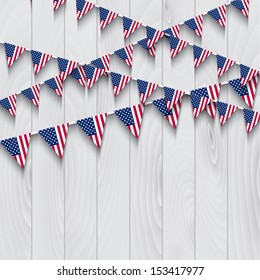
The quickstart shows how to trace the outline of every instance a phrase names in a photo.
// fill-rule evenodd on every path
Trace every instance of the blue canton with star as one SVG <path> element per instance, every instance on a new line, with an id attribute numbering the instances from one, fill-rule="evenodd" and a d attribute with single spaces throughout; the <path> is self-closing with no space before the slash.
<path id="1" fill-rule="evenodd" d="M 243 1 L 238 0 L 240 1 L 235 0 L 237 1 L 232 1 L 231 4 L 241 11 L 242 10 L 245 8 L 242 2 Z"/>
<path id="2" fill-rule="evenodd" d="M 218 55 L 216 56 L 217 62 L 218 69 L 219 68 L 223 68 L 227 59 L 225 57 Z"/>
<path id="3" fill-rule="evenodd" d="M 12 57 L 14 53 L 15 49 L 16 46 L 8 43 L 4 43 L 6 55 L 9 57 Z"/>
<path id="4" fill-rule="evenodd" d="M 138 44 L 146 50 L 148 50 L 147 43 L 147 39 L 143 39 L 139 41 L 138 40 Z"/>
<path id="5" fill-rule="evenodd" d="M 199 108 L 201 102 L 201 98 L 205 96 L 201 96 L 196 94 L 192 91 L 190 96 L 191 100 L 191 101 L 193 108 Z"/>
<path id="6" fill-rule="evenodd" d="M 203 49 L 202 48 L 195 45 L 193 46 L 194 58 L 199 59 L 203 51 Z"/>
<path id="7" fill-rule="evenodd" d="M 58 89 L 58 86 L 54 78 L 52 78 L 50 79 L 46 81 L 45 80 L 45 84 L 47 84 L 50 88 L 54 90 Z"/>
<path id="8" fill-rule="evenodd" d="M 206 87 L 204 87 L 202 88 L 196 89 L 191 91 L 191 94 L 195 94 L 197 96 L 201 97 L 205 97 L 209 98 L 208 92 Z"/>
<path id="9" fill-rule="evenodd" d="M 32 59 L 34 64 L 38 64 L 36 65 L 40 64 L 41 56 L 42 58 L 42 53 L 37 51 L 32 50 L 31 53 Z"/>
<path id="10" fill-rule="evenodd" d="M 237 92 L 239 96 L 244 96 L 249 94 L 248 91 L 246 84 L 245 86 L 243 86 L 241 85 L 241 81 L 239 77 L 238 79 L 236 79 L 229 81 L 230 86 Z"/>
<path id="11" fill-rule="evenodd" d="M 92 63 L 92 64 L 98 68 L 103 69 L 105 69 L 105 65 L 103 63 L 101 58 L 97 58 L 99 59 L 96 59 L 90 62 Z"/>
<path id="12" fill-rule="evenodd" d="M 93 118 L 91 117 L 88 118 L 79 120 L 78 119 L 77 123 L 88 136 L 92 136 L 97 134 Z"/>
<path id="13" fill-rule="evenodd" d="M 105 21 L 109 13 L 109 10 L 108 10 L 104 8 L 101 7 L 99 8 L 100 12 L 100 19 L 103 21 Z"/>
<path id="14" fill-rule="evenodd" d="M 172 49 L 176 49 L 179 43 L 180 39 L 177 38 L 173 36 L 171 36 L 169 40 L 170 40 L 170 46 Z"/>
<path id="15" fill-rule="evenodd" d="M 39 133 L 44 139 L 48 144 L 50 146 L 58 145 L 59 142 L 58 141 L 57 135 L 54 127 L 49 128 L 45 129 L 39 131 Z"/>
<path id="16" fill-rule="evenodd" d="M 124 30 L 129 30 L 131 27 L 131 25 L 133 21 L 132 19 L 125 17 L 123 17 L 123 26 Z"/>
<path id="17" fill-rule="evenodd" d="M 155 100 L 154 99 L 153 103 L 156 107 L 161 113 L 162 115 L 166 117 L 167 116 L 172 115 L 172 108 L 171 110 L 167 110 L 167 108 L 166 99 L 164 98 L 161 99 Z"/>
<path id="18" fill-rule="evenodd" d="M 0 101 L 0 105 L 7 110 L 11 109 L 12 107 L 11 108 L 11 104 L 8 99 L 9 98 L 5 98 L 1 100 Z"/>
<path id="19" fill-rule="evenodd" d="M 245 78 L 246 78 L 250 70 L 250 67 L 246 66 L 242 64 L 240 64 L 240 72 L 242 77 Z"/>
<path id="20" fill-rule="evenodd" d="M 124 60 L 128 59 L 128 57 L 125 49 L 123 48 L 120 49 L 116 51 L 115 50 L 115 54 L 119 56 L 122 60 Z"/>
<path id="21" fill-rule="evenodd" d="M 252 123 L 253 121 L 254 115 L 254 111 L 246 109 L 243 109 L 245 120 L 247 123 Z"/>
<path id="22" fill-rule="evenodd" d="M 20 154 L 21 153 L 20 150 L 17 138 L 15 137 L 11 138 L 5 140 L 2 140 L 1 143 L 11 155 L 12 156 L 16 156 Z"/>
<path id="23" fill-rule="evenodd" d="M 94 67 L 88 65 L 84 65 L 84 70 L 86 77 L 86 78 L 91 79 L 92 79 L 94 75 L 95 69 Z"/>
<path id="24" fill-rule="evenodd" d="M 223 116 L 225 116 L 227 111 L 228 106 L 229 105 L 223 102 L 217 102 L 217 106 L 219 114 Z"/>
<path id="25" fill-rule="evenodd" d="M 194 18 L 190 19 L 184 22 L 185 24 L 193 30 L 199 29 L 198 28 L 198 27 L 196 23 Z"/>
<path id="26" fill-rule="evenodd" d="M 174 96 L 175 90 L 175 89 L 167 87 L 164 87 L 164 91 L 166 100 L 171 101 L 172 101 Z"/>
<path id="27" fill-rule="evenodd" d="M 121 110 L 116 110 L 115 113 L 125 125 L 126 126 L 135 125 L 134 120 L 131 109 L 129 106 L 128 108 L 120 109 Z"/>
<path id="28" fill-rule="evenodd" d="M 59 58 L 58 56 L 58 60 L 57 58 L 58 62 L 59 70 L 63 72 L 65 72 L 67 69 L 69 61 L 67 59 Z"/>
<path id="29" fill-rule="evenodd" d="M 139 92 L 145 94 L 148 86 L 148 82 L 146 81 L 140 80 L 138 79 L 137 81 Z"/>
<path id="30" fill-rule="evenodd" d="M 151 40 L 154 38 L 156 31 L 156 29 L 152 28 L 148 26 L 147 25 L 146 30 L 147 38 Z"/>
<path id="31" fill-rule="evenodd" d="M 33 100 L 35 97 L 33 92 L 31 88 L 29 88 L 24 90 L 21 92 L 21 93 L 26 96 L 29 100 Z"/>
<path id="32" fill-rule="evenodd" d="M 110 73 L 113 86 L 117 86 L 117 88 L 120 84 L 121 79 L 122 75 L 117 73 L 112 72 Z"/>
<path id="33" fill-rule="evenodd" d="M 71 76 L 77 80 L 80 80 L 82 78 L 80 73 L 78 69 L 79 68 L 75 68 L 71 73 Z"/>
<path id="34" fill-rule="evenodd" d="M 212 16 L 215 20 L 220 20 L 221 18 L 221 16 L 217 8 L 209 11 L 208 10 L 208 14 Z"/>
<path id="35" fill-rule="evenodd" d="M 78 0 L 76 1 L 77 11 L 82 11 L 85 5 L 86 1 L 84 0 Z"/>

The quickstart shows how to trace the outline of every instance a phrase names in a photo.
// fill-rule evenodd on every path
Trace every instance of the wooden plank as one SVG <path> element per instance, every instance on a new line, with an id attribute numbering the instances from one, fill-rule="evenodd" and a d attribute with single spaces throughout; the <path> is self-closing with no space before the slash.
<path id="1" fill-rule="evenodd" d="M 85 134 L 76 125 L 71 128 L 66 150 L 65 163 L 65 259 L 96 259 L 97 234 L 96 230 L 97 226 L 96 215 L 97 217 L 96 207 L 97 175 L 96 171 L 97 163 L 97 152 L 95 147 Z M 65 56 L 69 59 L 86 63 L 97 56 L 97 40 L 96 36 L 97 32 L 97 10 L 94 9 L 78 22 L 76 21 L 75 1 L 67 1 L 65 20 Z M 68 78 L 66 82 L 65 95 L 65 117 L 66 121 L 70 121 L 88 117 L 96 114 L 97 89 L 95 88 L 89 92 L 80 85 L 77 81 L 72 78 Z"/>
<path id="2" fill-rule="evenodd" d="M 194 235 L 195 231 L 194 214 L 195 175 L 194 172 L 194 122 L 189 97 L 185 96 L 182 102 L 180 116 L 178 126 L 176 131 L 166 120 L 163 120 L 163 259 L 193 259 L 195 254 L 195 240 Z M 177 89 L 188 90 L 194 87 L 193 60 L 193 55 L 192 48 L 188 47 L 171 60 L 170 55 L 170 50 L 169 43 L 165 40 L 163 56 L 163 85 Z M 165 1 L 163 9 L 164 13 L 164 28 L 171 26 L 193 16 L 194 6 L 192 3 L 185 1 L 180 2 L 176 1 Z M 194 34 L 182 26 L 181 31 L 181 37 L 193 42 Z"/>
<path id="3" fill-rule="evenodd" d="M 130 218 L 130 259 L 162 259 L 163 244 L 162 223 L 162 148 L 162 118 L 150 104 L 145 110 L 140 136 L 138 142 L 131 134 L 130 143 L 130 205 L 131 209 Z M 134 60 L 132 73 L 134 77 L 162 84 L 162 40 L 157 45 L 156 56 L 156 60 L 139 47 L 135 47 Z M 131 12 L 130 17 L 156 28 L 162 29 L 162 3 L 159 1 L 131 1 Z M 131 104 L 135 104 L 140 102 L 136 83 L 131 88 Z M 161 97 L 161 90 L 157 90 L 147 101 Z"/>
<path id="4" fill-rule="evenodd" d="M 1 177 L 0 194 L 0 259 L 30 259 L 31 257 L 31 160 L 31 154 L 29 153 L 25 170 L 22 170 L 2 146 L 0 161 L 1 169 L 0 173 Z M 0 2 L 0 21 L 1 25 L 0 36 L 1 40 L 15 44 L 30 47 L 31 39 L 30 5 L 28 1 L 14 1 L 10 2 Z M 4 47 L 1 46 L 0 80 L 1 94 L 1 99 L 22 89 L 31 84 L 31 66 L 29 54 L 23 54 L 10 69 L 8 69 L 5 56 Z M 19 95 L 16 120 L 7 112 L 2 107 L 0 111 L 1 116 L 0 129 L 0 139 L 9 138 L 27 132 L 31 131 L 31 106 L 29 102 Z"/>
<path id="5" fill-rule="evenodd" d="M 195 123 L 195 148 L 196 196 L 196 259 L 227 259 L 227 126 L 220 127 L 218 113 L 213 121 L 205 110 L 198 118 Z M 198 45 L 215 52 L 227 56 L 227 41 L 225 29 L 223 28 L 208 15 L 204 16 L 203 27 L 203 42 L 196 41 Z M 218 83 L 216 60 L 216 56 L 211 56 L 196 69 L 195 78 L 196 76 L 196 88 Z M 196 1 L 196 14 L 203 13 L 224 3 L 224 0 L 219 0 L 212 3 L 201 1 Z M 224 102 L 227 98 L 226 91 L 228 87 L 221 87 L 221 97 Z"/>
<path id="6" fill-rule="evenodd" d="M 259 125 L 248 135 L 246 131 L 243 114 L 240 110 L 230 121 L 228 128 L 228 204 L 228 255 L 229 259 L 260 259 L 259 244 L 259 149 Z M 260 43 L 257 39 L 258 35 L 259 15 L 260 3 L 257 1 L 250 1 L 250 14 L 248 20 L 234 8 L 229 10 L 229 45 L 228 52 L 235 59 L 241 63 L 260 69 L 259 60 Z M 244 108 L 246 106 L 236 95 L 236 93 L 230 88 L 228 97 L 229 103 L 241 104 Z M 254 110 L 260 110 L 259 92 L 259 85 L 258 88 L 256 102 L 254 106 Z"/>
<path id="7" fill-rule="evenodd" d="M 64 259 L 64 161 L 60 160 L 54 152 L 41 137 L 38 135 L 33 138 L 32 145 L 32 150 L 33 154 L 32 158 L 33 166 L 32 172 L 33 180 L 33 196 L 32 200 L 33 208 L 32 254 L 34 259 Z M 39 1 L 33 1 L 32 22 L 32 30 L 33 48 L 54 54 L 64 57 L 64 6 L 54 13 L 52 2 L 41 0 Z M 41 88 L 40 107 L 38 110 L 33 110 L 33 130 L 49 127 L 60 124 L 64 122 L 64 99 L 58 96 L 44 84 Z M 53 59 L 41 75 L 35 78 L 35 82 L 44 80 L 52 77 L 58 74 L 57 61 Z"/>
<path id="8" fill-rule="evenodd" d="M 98 183 L 98 196 L 97 200 L 98 214 L 97 218 L 98 222 L 98 242 L 97 247 L 98 255 L 98 259 L 129 259 L 129 132 L 119 121 L 116 116 L 111 116 L 107 121 L 102 148 L 98 153 L 98 165 L 97 169 Z M 113 95 L 112 87 L 110 78 L 102 77 L 97 86 L 98 90 L 98 107 L 97 112 L 101 113 L 128 106 L 129 104 L 129 87 L 116 98 Z M 117 18 L 101 32 L 98 24 L 98 57 L 124 46 L 121 18 Z M 121 13 L 128 16 L 129 10 L 128 1 L 119 2 L 114 0 L 112 1 L 98 1 L 98 4 L 104 7 Z M 112 71 L 123 73 L 128 70 L 123 62 L 114 57 L 111 57 L 111 67 Z"/>

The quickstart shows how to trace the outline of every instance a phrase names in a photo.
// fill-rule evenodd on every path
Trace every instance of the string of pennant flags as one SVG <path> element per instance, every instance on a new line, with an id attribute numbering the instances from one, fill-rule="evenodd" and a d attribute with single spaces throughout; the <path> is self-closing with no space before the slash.
<path id="1" fill-rule="evenodd" d="M 96 83 L 103 74 L 111 77 L 115 97 L 133 80 L 137 82 L 140 98 L 140 104 L 124 108 L 79 120 L 6 139 L 0 141 L 3 146 L 22 168 L 24 168 L 29 147 L 31 136 L 39 134 L 60 158 L 63 157 L 69 126 L 77 124 L 98 148 L 101 147 L 106 121 L 109 115 L 115 114 L 137 139 L 139 137 L 145 106 L 152 103 L 173 128 L 177 128 L 183 96 L 189 95 L 195 119 L 205 110 L 213 119 L 218 111 L 220 124 L 224 125 L 237 110 L 243 110 L 246 126 L 248 133 L 260 122 L 260 113 L 234 105 L 218 101 L 221 87 L 228 84 L 232 87 L 248 106 L 252 109 L 257 86 L 259 71 L 204 49 L 180 39 L 180 25 L 184 24 L 191 28 L 198 36 L 202 37 L 203 14 L 163 31 L 152 28 L 86 1 L 82 0 L 76 0 L 78 21 L 94 7 L 98 8 L 100 13 L 100 26 L 102 30 L 118 16 L 123 17 L 124 38 L 128 37 L 141 26 L 146 26 L 146 38 L 123 48 L 94 60 L 87 64 L 83 64 L 47 54 L 6 43 L 4 43 L 7 59 L 7 63 L 10 68 L 25 50 L 31 51 L 35 74 L 39 73 L 52 57 L 57 59 L 59 71 L 59 75 L 1 100 L 0 103 L 11 115 L 15 116 L 17 95 L 22 94 L 30 100 L 34 105 L 39 106 L 40 86 L 45 84 L 62 97 L 63 82 L 70 76 L 77 80 L 82 86 L 90 88 Z M 240 77 L 223 83 L 219 83 L 188 91 L 178 90 L 155 83 L 142 80 L 110 71 L 110 55 L 115 54 L 125 62 L 128 66 L 132 68 L 133 56 L 133 47 L 138 44 L 150 54 L 155 57 L 156 51 L 155 45 L 164 35 L 169 39 L 171 58 L 175 56 L 188 45 L 193 46 L 194 62 L 195 69 L 211 54 L 216 55 L 218 78 L 235 64 L 240 65 Z M 249 13 L 249 0 L 238 1 L 236 0 L 212 10 L 207 13 L 217 21 L 221 26 L 225 27 L 226 21 L 226 7 L 231 4 L 247 17 Z M 147 103 L 147 98 L 158 88 L 163 88 L 165 97 Z M 54 10 L 58 9 L 67 0 L 53 0 Z"/>
<path id="2" fill-rule="evenodd" d="M 150 46 L 149 50 L 153 49 L 153 46 L 161 36 L 155 34 L 159 32 L 152 32 L 153 28 L 147 26 L 147 38 L 105 55 L 86 64 L 68 60 L 57 56 L 58 66 L 60 74 L 50 79 L 33 86 L 18 93 L 10 95 L 9 97 L 0 100 L 1 105 L 15 117 L 17 95 L 22 94 L 34 103 L 34 105 L 39 106 L 40 86 L 46 84 L 55 92 L 62 97 L 62 89 L 64 80 L 70 75 L 78 81 L 82 86 L 91 88 L 103 74 L 108 75 L 110 62 L 110 56 L 114 54 L 124 61 L 129 67 L 132 67 L 133 59 L 133 48 L 136 43 L 143 46 L 142 42 L 145 41 L 146 46 Z M 248 106 L 252 109 L 256 88 L 257 87 L 248 82 L 258 75 L 259 71 L 217 54 L 213 54 L 216 55 L 218 78 L 235 64 L 240 65 L 241 83 L 237 82 L 229 83 L 243 99 Z M 35 74 L 37 74 L 47 63 L 54 56 L 37 51 L 14 45 L 8 43 L 4 43 L 6 53 L 7 61 L 9 68 L 18 59 L 25 50 L 30 51 L 31 53 Z M 188 45 L 193 46 L 194 62 L 195 68 L 208 58 L 213 52 L 191 44 L 173 36 L 169 37 L 171 52 L 171 57 L 175 57 L 180 52 Z M 131 80 L 138 80 L 132 77 L 112 72 L 111 76 L 114 88 L 115 97 Z M 148 98 L 147 93 L 142 95 L 143 103 Z M 157 89 L 149 88 L 156 85 L 150 82 L 148 91 Z M 149 36 L 151 32 L 155 36 Z M 254 79 L 257 84 L 258 79 Z M 93 67 L 88 64 L 95 65 Z"/>
<path id="3" fill-rule="evenodd" d="M 39 134 L 52 150 L 61 158 L 63 157 L 69 127 L 76 124 L 80 127 L 89 139 L 94 143 L 97 148 L 101 148 L 102 141 L 106 122 L 108 116 L 114 114 L 118 117 L 121 121 L 137 139 L 139 138 L 144 111 L 145 106 L 153 104 L 161 114 L 169 123 L 173 128 L 177 128 L 177 125 L 180 113 L 182 99 L 184 94 L 189 95 L 192 107 L 194 118 L 198 117 L 205 108 L 209 114 L 214 118 L 217 109 L 221 126 L 225 124 L 229 119 L 238 109 L 243 110 L 246 126 L 248 133 L 260 122 L 260 113 L 234 105 L 228 104 L 223 102 L 217 101 L 220 85 L 216 84 L 210 86 L 185 92 L 178 93 L 178 98 L 175 98 L 176 103 L 170 105 L 166 97 L 158 99 L 148 103 L 142 103 L 128 107 L 86 118 L 66 123 L 56 126 L 47 128 L 6 139 L 0 141 L 2 145 L 17 162 L 23 168 L 25 168 L 26 159 L 29 147 L 31 136 Z M 211 107 L 206 107 L 210 104 L 215 104 Z M 168 92 L 167 96 L 172 93 Z M 214 113 L 211 112 L 213 107 Z M 168 91 L 167 87 L 164 91 Z"/>

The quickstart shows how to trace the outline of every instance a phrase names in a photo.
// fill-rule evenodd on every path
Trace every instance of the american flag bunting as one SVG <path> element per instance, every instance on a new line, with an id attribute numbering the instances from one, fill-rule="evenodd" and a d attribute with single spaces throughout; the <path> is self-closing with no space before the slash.
<path id="1" fill-rule="evenodd" d="M 181 37 L 180 36 L 180 24 L 176 24 L 178 25 L 174 25 L 170 28 L 168 28 L 164 30 L 164 33 L 174 37 L 177 38 Z"/>
<path id="2" fill-rule="evenodd" d="M 151 27 L 147 26 L 146 28 L 147 44 L 147 48 L 149 49 L 153 46 L 164 36 L 164 32 L 159 30 L 157 30 Z"/>
<path id="3" fill-rule="evenodd" d="M 216 114 L 217 105 L 216 102 L 212 102 L 210 101 L 206 106 L 206 111 L 212 119 L 214 119 Z"/>
<path id="4" fill-rule="evenodd" d="M 105 70 L 105 75 L 108 76 L 108 74 L 106 72 L 109 71 L 110 65 L 110 54 L 106 54 L 108 55 L 105 55 L 100 58 L 96 59 L 90 62 L 97 68 L 103 69 Z"/>
<path id="5" fill-rule="evenodd" d="M 144 111 L 144 106 L 141 104 L 137 104 L 139 105 L 134 105 L 134 106 L 121 109 L 115 111 L 116 116 L 123 122 L 125 126 L 127 126 L 131 133 L 138 139 L 139 135 L 140 135 L 140 131 L 142 120 L 143 115 Z"/>
<path id="6" fill-rule="evenodd" d="M 218 77 L 222 76 L 225 72 L 229 70 L 235 63 L 235 61 L 225 57 L 218 55 L 216 55 L 217 67 L 217 69 Z"/>
<path id="7" fill-rule="evenodd" d="M 48 63 L 52 56 L 52 55 L 32 50 L 31 53 L 32 60 L 34 65 L 34 73 L 37 74 L 38 74 L 43 67 Z"/>
<path id="8" fill-rule="evenodd" d="M 1 141 L 1 143 L 3 146 L 9 153 L 17 162 L 23 169 L 25 166 L 27 156 L 30 140 L 31 134 L 29 133 L 25 134 L 20 136 L 7 139 Z"/>
<path id="9" fill-rule="evenodd" d="M 4 43 L 5 50 L 7 61 L 8 67 L 11 67 L 16 60 L 21 56 L 26 49 L 26 48 L 7 43 Z"/>
<path id="10" fill-rule="evenodd" d="M 241 81 L 242 86 L 246 85 L 248 81 L 249 81 L 254 77 L 258 75 L 258 70 L 256 70 L 247 66 L 246 66 L 242 64 L 240 64 Z"/>
<path id="11" fill-rule="evenodd" d="M 173 106 L 169 111 L 167 108 L 166 100 L 165 98 L 161 98 L 153 101 L 154 106 L 158 109 L 167 121 L 175 128 L 177 128 L 177 125 L 180 111 L 181 105 L 181 100 L 180 100 L 175 104 Z"/>
<path id="12" fill-rule="evenodd" d="M 133 33 L 141 26 L 141 23 L 126 17 L 123 17 L 123 29 L 124 39 L 126 39 Z"/>
<path id="13" fill-rule="evenodd" d="M 173 58 L 180 52 L 188 45 L 188 42 L 185 41 L 172 36 L 169 38 L 170 44 L 171 58 Z"/>
<path id="14" fill-rule="evenodd" d="M 72 61 L 70 61 L 66 59 L 58 57 L 57 59 L 58 63 L 58 65 L 60 73 L 60 77 L 62 81 L 63 82 L 71 73 L 78 65 L 78 62 Z"/>
<path id="15" fill-rule="evenodd" d="M 96 5 L 92 3 L 85 0 L 76 0 L 76 12 L 77 20 L 79 20 L 91 10 L 91 9 Z"/>
<path id="16" fill-rule="evenodd" d="M 86 80 L 88 87 L 89 90 L 98 80 L 105 72 L 105 70 L 103 69 L 93 67 L 89 65 L 84 65 L 83 67 L 84 69 Z"/>
<path id="17" fill-rule="evenodd" d="M 147 47 L 147 39 L 143 39 L 139 41 L 138 40 L 138 44 L 144 49 L 152 56 L 155 57 L 156 53 L 156 45 L 154 45 L 150 48 Z"/>
<path id="18" fill-rule="evenodd" d="M 79 84 L 84 87 L 86 86 L 86 81 L 85 74 L 83 66 L 78 66 L 78 67 L 74 69 L 71 73 L 71 76 L 78 81 Z"/>
<path id="19" fill-rule="evenodd" d="M 15 117 L 16 113 L 16 108 L 17 96 L 18 95 L 14 94 L 8 97 L 1 100 L 0 101 L 0 105 L 5 109 L 14 117 Z"/>
<path id="20" fill-rule="evenodd" d="M 249 13 L 249 0 L 245 0 L 239 1 L 241 0 L 235 0 L 237 1 L 232 1 L 231 4 L 241 12 L 244 16 L 248 17 Z"/>
<path id="21" fill-rule="evenodd" d="M 219 115 L 220 123 L 221 126 L 225 124 L 228 119 L 233 115 L 238 108 L 238 106 L 233 105 L 218 101 L 217 103 L 217 107 Z"/>
<path id="22" fill-rule="evenodd" d="M 166 87 L 164 87 L 164 93 L 167 107 L 167 111 L 168 110 L 172 109 L 175 104 L 180 100 L 185 93 L 184 91 L 178 90 L 172 88 Z"/>
<path id="23" fill-rule="evenodd" d="M 99 9 L 100 15 L 100 26 L 101 30 L 102 30 L 118 16 L 118 13 L 108 10 L 104 8 L 100 7 Z"/>
<path id="24" fill-rule="evenodd" d="M 209 102 L 210 101 L 208 97 L 207 98 L 207 93 L 205 88 L 200 88 L 202 89 L 198 89 L 191 91 L 190 97 L 193 110 L 194 118 L 197 118 L 204 109 L 205 109 Z"/>
<path id="25" fill-rule="evenodd" d="M 208 11 L 208 14 L 214 19 L 223 27 L 225 27 L 226 23 L 226 13 L 227 7 L 226 9 L 226 4 L 225 4 L 221 6 L 219 6 L 219 7 L 212 10 Z"/>
<path id="26" fill-rule="evenodd" d="M 115 54 L 121 59 L 130 67 L 132 67 L 133 61 L 133 44 L 131 44 L 129 45 L 124 48 L 118 49 L 120 50 L 115 51 Z"/>
<path id="27" fill-rule="evenodd" d="M 65 123 L 67 124 L 58 125 L 58 126 L 45 129 L 38 131 L 38 132 L 47 143 L 60 158 L 62 158 L 63 157 L 66 140 L 69 126 L 69 123 Z"/>
<path id="28" fill-rule="evenodd" d="M 63 94 L 63 88 L 62 81 L 60 77 L 61 76 L 57 76 L 55 77 L 45 81 L 45 84 L 49 86 L 55 93 L 61 97 Z"/>
<path id="29" fill-rule="evenodd" d="M 67 1 L 65 0 L 53 0 L 53 5 L 54 11 L 55 11 Z"/>
<path id="30" fill-rule="evenodd" d="M 250 133 L 255 126 L 260 122 L 260 114 L 259 112 L 251 111 L 253 110 L 243 109 L 244 116 L 246 124 L 247 132 Z"/>
<path id="31" fill-rule="evenodd" d="M 40 90 L 40 84 L 36 84 L 38 85 L 35 85 L 22 91 L 21 93 L 28 99 L 36 106 L 38 107 L 39 106 Z"/>
<path id="32" fill-rule="evenodd" d="M 123 75 L 117 73 L 111 72 L 110 74 L 112 82 L 114 94 L 114 96 L 117 96 L 125 87 L 132 79 L 132 77 L 131 76 Z"/>
<path id="33" fill-rule="evenodd" d="M 247 85 L 243 86 L 242 86 L 240 78 L 232 80 L 229 81 L 229 84 L 237 93 L 250 108 L 254 107 L 253 106 L 255 94 L 257 79 L 256 77 L 247 83 L 251 84 L 249 86 L 249 91 Z"/>
<path id="34" fill-rule="evenodd" d="M 82 129 L 93 142 L 99 149 L 101 147 L 102 139 L 104 131 L 107 115 L 106 113 L 95 116 L 83 119 L 77 121 L 78 126 Z"/>
<path id="35" fill-rule="evenodd" d="M 140 99 L 142 103 L 146 103 L 145 102 L 150 95 L 157 89 L 158 85 L 158 84 L 153 83 L 138 79 L 137 82 L 140 95 Z"/>
<path id="36" fill-rule="evenodd" d="M 199 15 L 194 18 L 188 20 L 184 22 L 187 26 L 191 29 L 200 37 L 202 37 L 203 21 L 203 15 L 201 15 L 203 14 Z"/>
<path id="37" fill-rule="evenodd" d="M 212 54 L 212 52 L 208 50 L 202 48 L 195 45 L 193 46 L 194 60 L 194 68 L 196 68 L 206 59 Z"/>

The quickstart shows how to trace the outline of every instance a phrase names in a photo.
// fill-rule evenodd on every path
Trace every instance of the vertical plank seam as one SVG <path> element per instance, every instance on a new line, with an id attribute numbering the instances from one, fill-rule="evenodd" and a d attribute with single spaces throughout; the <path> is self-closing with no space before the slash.
<path id="1" fill-rule="evenodd" d="M 129 141 L 129 260 L 131 260 L 131 192 L 132 194 L 131 189 L 131 142 L 130 133 L 128 137 Z M 129 16 L 131 19 L 131 0 L 128 1 L 129 7 Z M 129 91 L 129 106 L 131 103 L 131 99 L 130 88 Z M 129 43 L 133 40 L 129 39 L 128 41 Z M 130 76 L 130 68 L 128 71 L 128 72 Z"/>
<path id="2" fill-rule="evenodd" d="M 66 176 L 66 161 L 63 161 L 62 168 L 64 172 L 63 175 L 64 175 L 63 178 L 64 199 L 64 211 L 63 215 L 64 215 L 63 219 L 64 225 L 64 235 L 63 239 L 64 251 L 64 261 L 66 258 L 66 182 L 65 184 Z M 66 8 L 68 4 L 64 5 L 64 19 L 63 17 L 64 23 L 64 53 L 64 57 L 66 57 Z M 66 101 L 65 84 L 64 86 L 64 95 L 65 95 L 63 107 L 64 109 L 63 118 L 64 116 L 64 123 L 66 119 Z"/>
<path id="3" fill-rule="evenodd" d="M 31 260 L 33 260 L 33 153 L 32 144 L 31 146 L 31 183 Z M 31 16 L 31 50 L 33 46 L 33 0 L 30 4 Z M 32 106 L 31 109 L 31 132 L 33 128 L 32 125 L 33 120 L 32 119 Z M 32 63 L 31 65 L 31 77 L 34 77 L 33 76 L 33 70 Z M 32 79 L 34 78 L 31 78 L 31 83 L 32 81 Z"/>

